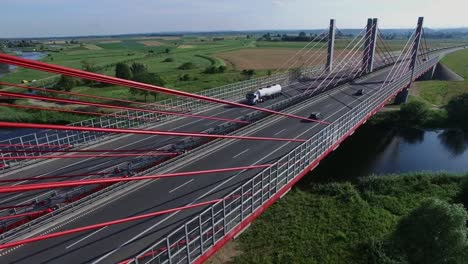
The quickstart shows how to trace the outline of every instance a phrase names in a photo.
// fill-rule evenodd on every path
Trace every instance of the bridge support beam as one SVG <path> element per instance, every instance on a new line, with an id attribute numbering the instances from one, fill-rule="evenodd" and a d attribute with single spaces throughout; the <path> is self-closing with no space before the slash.
<path id="1" fill-rule="evenodd" d="M 363 69 L 362 67 L 363 72 L 368 73 L 374 72 L 373 71 L 374 65 L 375 51 L 376 47 L 377 35 L 378 19 L 376 18 L 369 18 L 367 24 L 367 28 L 365 38 L 366 40 L 364 44 L 363 53 Z"/>
<path id="2" fill-rule="evenodd" d="M 407 87 L 398 94 L 397 95 L 395 99 L 395 104 L 401 104 L 406 103 L 408 99 L 409 93 L 408 89 L 409 89 L 413 81 L 415 68 L 420 47 L 422 34 L 424 17 L 419 17 L 418 20 L 417 28 L 416 28 L 414 44 L 412 48 L 411 55 L 411 61 L 409 67 L 410 72 L 411 70 L 411 76 L 410 81 Z"/>
<path id="3" fill-rule="evenodd" d="M 410 66 L 411 76 L 410 82 L 412 82 L 414 77 L 414 72 L 420 47 L 422 34 L 424 17 L 419 17 L 415 35 L 415 43 L 413 46 L 412 50 L 412 54 Z"/>
<path id="4" fill-rule="evenodd" d="M 330 20 L 330 25 L 328 37 L 328 45 L 327 62 L 326 67 L 327 71 L 331 72 L 333 69 L 334 52 L 335 36 L 336 31 L 335 20 L 333 19 Z"/>

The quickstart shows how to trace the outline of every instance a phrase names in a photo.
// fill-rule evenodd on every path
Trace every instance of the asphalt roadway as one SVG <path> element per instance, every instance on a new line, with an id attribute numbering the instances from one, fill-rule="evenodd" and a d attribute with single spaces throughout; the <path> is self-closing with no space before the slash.
<path id="1" fill-rule="evenodd" d="M 115 226 L 106 227 L 96 230 L 52 239 L 22 246 L 0 257 L 1 263 L 114 263 L 132 257 L 181 225 L 204 208 L 198 208 Z M 125 195 L 114 198 L 112 202 L 87 214 L 53 231 L 59 231 L 176 207 L 223 197 L 260 171 L 258 170 L 232 172 L 149 181 L 141 187 Z M 298 145 L 300 143 L 238 140 L 226 141 L 226 145 L 203 156 L 197 157 L 196 161 L 183 164 L 175 172 L 192 171 L 273 163 Z M 388 68 L 371 75 L 360 82 L 343 85 L 327 96 L 318 96 L 304 101 L 294 114 L 307 117 L 312 112 L 322 112 L 324 121 L 333 122 L 379 89 L 388 72 Z M 308 139 L 326 126 L 318 123 L 308 123 L 295 119 L 276 116 L 275 121 L 248 135 L 258 136 Z M 107 159 L 98 161 L 94 160 L 74 161 L 61 160 L 37 165 L 33 170 L 21 172 L 22 177 L 46 173 L 77 173 L 101 170 L 100 163 L 106 162 L 105 167 L 122 161 Z M 124 139 L 105 144 L 101 148 L 111 149 L 122 148 L 149 148 L 167 144 L 170 139 L 157 136 L 129 136 Z M 210 121 L 195 121 L 188 123 L 183 119 L 157 129 L 170 129 L 182 131 L 201 131 L 211 126 Z M 233 118 L 249 113 L 247 109 L 218 107 L 205 113 Z M 307 83 L 299 83 L 287 88 L 287 92 L 292 95 L 304 89 Z M 13 199 L 10 195 L 1 197 L 3 203 L 13 202 L 15 204 L 29 194 Z M 363 87 L 366 93 L 362 96 L 354 96 L 355 92 Z M 129 146 L 122 146 L 126 141 Z"/>

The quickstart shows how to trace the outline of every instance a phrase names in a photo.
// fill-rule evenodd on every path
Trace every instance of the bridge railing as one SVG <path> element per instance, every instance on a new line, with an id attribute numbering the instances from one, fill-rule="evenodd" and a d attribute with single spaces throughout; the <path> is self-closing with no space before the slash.
<path id="1" fill-rule="evenodd" d="M 8 153 L 7 151 L 0 153 L 0 160 L 9 165 L 1 169 L 5 172 L 12 168 L 29 164 L 38 161 L 12 160 L 2 160 L 2 157 L 19 157 L 44 155 L 44 152 L 32 152 L 34 150 L 43 150 L 50 149 L 50 146 L 55 146 L 61 150 L 77 149 L 89 146 L 116 136 L 108 133 L 68 131 L 44 130 L 38 132 L 1 141 L 0 144 L 7 144 L 15 147 L 10 147 L 9 150 L 31 150 L 26 153 L 12 152 Z M 82 121 L 70 125 L 73 126 L 82 126 L 108 128 L 139 128 L 152 126 L 158 123 L 175 119 L 178 117 L 171 115 L 167 115 L 138 111 L 125 111 L 115 113 L 119 116 L 100 117 Z M 220 99 L 232 101 L 242 100 L 249 91 L 271 84 L 280 84 L 284 86 L 288 85 L 295 81 L 290 72 L 257 78 L 202 91 L 197 94 Z M 154 109 L 179 109 L 185 112 L 198 112 L 214 106 L 214 104 L 188 98 L 176 97 L 161 101 L 156 103 Z M 307 73 L 317 72 L 323 69 L 323 65 L 309 68 L 302 70 Z M 41 144 L 44 147 L 33 147 Z"/>
<path id="2" fill-rule="evenodd" d="M 203 210 L 198 216 L 193 218 L 147 249 L 130 261 L 132 263 L 190 263 L 199 258 L 223 239 L 230 239 L 237 233 L 248 226 L 251 221 L 270 205 L 288 191 L 291 187 L 297 181 L 322 159 L 331 152 L 356 129 L 370 117 L 391 98 L 409 83 L 410 74 L 408 73 L 397 81 L 389 84 L 363 101 L 331 124 L 323 129 L 283 157 L 274 165 L 262 171 L 229 194 L 221 201 Z M 433 58 L 416 69 L 415 77 L 421 75 L 431 65 L 437 64 L 438 58 Z"/>

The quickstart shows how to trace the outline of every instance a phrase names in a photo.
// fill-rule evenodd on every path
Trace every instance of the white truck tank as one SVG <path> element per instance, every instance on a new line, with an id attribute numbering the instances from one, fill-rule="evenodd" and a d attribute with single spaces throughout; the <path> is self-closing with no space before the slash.
<path id="1" fill-rule="evenodd" d="M 248 104 L 253 105 L 264 101 L 264 100 L 278 96 L 282 93 L 282 89 L 281 85 L 277 84 L 276 85 L 268 86 L 264 88 L 261 88 L 253 92 L 247 93 L 246 97 Z"/>

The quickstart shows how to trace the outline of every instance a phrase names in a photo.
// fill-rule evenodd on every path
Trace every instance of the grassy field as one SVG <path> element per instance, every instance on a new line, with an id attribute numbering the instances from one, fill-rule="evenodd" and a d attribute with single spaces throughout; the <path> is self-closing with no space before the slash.
<path id="1" fill-rule="evenodd" d="M 340 183 L 322 184 L 316 183 L 309 185 L 301 184 L 259 217 L 245 233 L 240 236 L 237 248 L 241 253 L 230 262 L 235 263 L 369 263 L 369 256 L 365 247 L 372 241 L 381 240 L 390 235 L 399 219 L 421 203 L 426 198 L 435 197 L 452 203 L 460 189 L 462 177 L 454 175 L 444 175 L 409 174 L 397 176 L 382 176 L 362 179 L 354 183 Z"/>
<path id="2" fill-rule="evenodd" d="M 464 78 L 464 81 L 423 81 L 415 83 L 416 92 L 418 97 L 436 106 L 444 106 L 453 97 L 463 93 L 468 93 L 468 50 L 466 49 L 447 55 L 442 61 L 442 63 Z"/>

